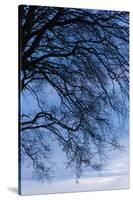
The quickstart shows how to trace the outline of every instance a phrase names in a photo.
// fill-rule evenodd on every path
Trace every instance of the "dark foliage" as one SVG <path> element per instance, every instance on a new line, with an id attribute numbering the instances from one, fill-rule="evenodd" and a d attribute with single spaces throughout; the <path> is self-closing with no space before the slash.
<path id="1" fill-rule="evenodd" d="M 33 97 L 36 102 L 34 113 L 29 111 L 32 106 L 32 99 L 29 103 L 28 111 L 22 109 L 20 118 L 21 140 L 21 151 L 23 155 L 27 155 L 31 159 L 37 178 L 44 180 L 50 179 L 52 161 L 50 160 L 53 140 L 57 140 L 66 154 L 68 167 L 75 168 L 77 177 L 80 176 L 84 167 L 92 167 L 95 169 L 99 169 L 107 150 L 114 148 L 121 149 L 121 145 L 116 141 L 119 136 L 115 128 L 116 120 L 123 118 L 127 114 L 128 92 L 128 75 L 129 71 L 128 66 L 128 41 L 129 37 L 128 18 L 128 12 L 106 11 L 98 11 L 83 9 L 63 8 L 32 6 L 19 6 L 20 54 L 20 95 L 28 94 L 31 100 Z M 53 92 L 53 100 L 54 104 L 48 104 L 45 92 L 46 87 Z"/>

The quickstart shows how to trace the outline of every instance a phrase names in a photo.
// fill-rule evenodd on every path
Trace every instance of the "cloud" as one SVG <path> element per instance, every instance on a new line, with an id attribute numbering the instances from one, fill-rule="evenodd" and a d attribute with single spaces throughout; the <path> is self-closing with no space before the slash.
<path id="1" fill-rule="evenodd" d="M 57 147 L 56 150 L 57 166 L 55 166 L 55 173 L 54 175 L 55 179 L 50 183 L 52 184 L 46 183 L 40 184 L 39 182 L 35 181 L 32 180 L 31 172 L 32 170 L 31 168 L 27 169 L 26 168 L 22 168 L 22 178 L 23 178 L 21 186 L 22 186 L 22 194 L 24 195 L 39 194 L 56 193 L 86 191 L 104 190 L 115 189 L 128 188 L 129 186 L 129 163 L 128 142 L 128 138 L 123 138 L 122 142 L 125 147 L 128 150 L 122 153 L 119 151 L 113 151 L 108 153 L 109 159 L 106 161 L 104 166 L 102 170 L 98 173 L 97 171 L 93 170 L 85 170 L 83 176 L 79 179 L 79 184 L 75 184 L 75 179 L 74 175 L 72 171 L 68 169 L 65 169 L 65 164 L 62 163 L 65 161 L 62 151 L 60 151 Z"/>
<path id="2" fill-rule="evenodd" d="M 129 186 L 129 179 L 127 175 L 125 175 L 121 176 L 97 177 L 84 178 L 80 179 L 79 185 L 75 183 L 75 179 L 71 179 L 62 181 L 57 181 L 50 184 L 45 184 L 47 183 L 41 184 L 37 182 L 34 182 L 30 180 L 26 181 L 22 181 L 22 195 L 41 194 L 55 193 L 72 192 L 91 191 L 101 190 L 118 189 L 128 188 Z"/>

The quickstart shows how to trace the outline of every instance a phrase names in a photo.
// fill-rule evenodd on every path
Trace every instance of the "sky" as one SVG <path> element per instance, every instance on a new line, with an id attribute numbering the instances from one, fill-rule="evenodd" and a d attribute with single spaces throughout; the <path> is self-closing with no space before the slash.
<path id="1" fill-rule="evenodd" d="M 105 190 L 109 189 L 113 189 L 128 188 L 129 186 L 129 143 L 128 118 L 125 122 L 125 127 L 119 130 L 120 140 L 120 144 L 124 146 L 124 151 L 122 152 L 118 150 L 111 151 L 107 152 L 108 159 L 103 163 L 102 169 L 98 172 L 95 170 L 88 168 L 84 170 L 83 174 L 76 183 L 76 178 L 72 169 L 66 168 L 65 164 L 66 160 L 64 152 L 62 152 L 61 148 L 57 142 L 55 141 L 53 145 L 53 149 L 52 160 L 54 163 L 53 179 L 51 183 L 47 182 L 42 183 L 37 181 L 33 179 L 33 168 L 29 164 L 28 160 L 21 164 L 21 189 L 22 195 L 42 194 L 57 193 L 69 192 L 88 191 Z M 22 100 L 22 107 L 21 105 L 22 112 L 31 112 L 32 108 L 36 108 L 35 99 L 27 94 L 21 96 Z M 59 99 L 53 89 L 48 86 L 44 93 L 47 97 L 47 105 L 53 105 L 53 102 L 59 103 Z M 54 95 L 54 101 L 52 100 Z M 116 125 L 119 127 L 119 124 Z"/>
<path id="2" fill-rule="evenodd" d="M 118 150 L 110 152 L 108 154 L 109 159 L 105 162 L 103 167 L 100 172 L 90 169 L 85 170 L 83 174 L 77 183 L 73 173 L 70 169 L 66 169 L 65 166 L 64 161 L 65 163 L 65 157 L 57 144 L 56 143 L 54 147 L 55 149 L 53 157 L 55 158 L 56 162 L 53 181 L 50 183 L 41 183 L 36 181 L 32 179 L 32 169 L 31 167 L 27 168 L 26 165 L 22 165 L 22 180 L 21 184 L 22 188 L 22 195 L 40 194 L 57 193 L 83 191 L 88 191 L 113 189 L 117 189 L 128 188 L 129 186 L 129 154 L 128 149 L 129 145 L 128 141 L 128 137 L 123 137 L 121 141 L 121 144 L 125 147 L 125 151 L 123 152 L 118 151 Z"/>
<path id="3" fill-rule="evenodd" d="M 52 160 L 54 163 L 53 179 L 51 183 L 47 182 L 42 183 L 37 181 L 33 179 L 33 168 L 29 165 L 28 161 L 22 163 L 21 168 L 21 189 L 22 195 L 40 194 L 57 193 L 68 192 L 83 191 L 104 190 L 109 189 L 113 189 L 128 188 L 129 186 L 129 143 L 128 124 L 126 120 L 124 128 L 119 130 L 120 132 L 120 144 L 124 146 L 124 151 L 115 150 L 107 152 L 108 159 L 103 163 L 102 169 L 98 172 L 89 168 L 84 170 L 83 174 L 76 183 L 76 178 L 72 169 L 66 168 L 65 161 L 66 163 L 65 155 L 58 143 L 55 141 L 53 145 L 53 149 Z M 25 101 L 24 110 L 29 105 L 29 101 Z M 50 103 L 52 103 L 51 95 L 47 95 Z M 46 91 L 50 94 L 49 91 Z"/>

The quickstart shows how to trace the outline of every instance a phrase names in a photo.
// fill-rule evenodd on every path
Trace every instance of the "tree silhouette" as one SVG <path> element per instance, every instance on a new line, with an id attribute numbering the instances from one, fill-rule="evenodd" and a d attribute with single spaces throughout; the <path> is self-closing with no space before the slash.
<path id="1" fill-rule="evenodd" d="M 20 140 L 20 148 L 21 152 L 20 159 L 24 156 L 28 156 L 32 163 L 34 168 L 35 176 L 40 180 L 49 180 L 51 176 L 52 162 L 51 158 L 52 142 L 54 140 L 58 141 L 67 158 L 67 166 L 72 167 L 75 171 L 78 178 L 82 174 L 83 167 L 92 167 L 99 170 L 108 149 L 121 149 L 121 145 L 118 140 L 119 136 L 115 128 L 116 120 L 121 120 L 127 115 L 128 93 L 128 83 L 129 85 L 128 75 L 129 71 L 128 66 L 128 51 L 129 29 L 128 19 L 129 15 L 127 12 L 91 10 L 85 9 L 64 8 L 33 6 L 26 6 L 24 5 L 19 7 L 19 74 L 20 108 Z M 29 96 L 28 109 L 23 109 L 24 101 L 23 95 Z M 48 103 L 45 89 L 52 93 L 53 99 L 51 103 Z M 31 110 L 34 106 L 34 111 Z M 33 105 L 33 98 L 35 103 Z"/>

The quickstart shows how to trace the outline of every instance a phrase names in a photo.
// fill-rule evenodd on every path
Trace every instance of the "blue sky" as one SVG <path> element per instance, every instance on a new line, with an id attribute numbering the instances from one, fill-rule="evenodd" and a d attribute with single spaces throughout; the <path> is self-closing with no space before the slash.
<path id="1" fill-rule="evenodd" d="M 21 166 L 21 176 L 22 178 L 21 183 L 22 195 L 53 193 L 81 191 L 101 190 L 110 189 L 128 188 L 129 186 L 129 142 L 128 123 L 128 119 L 125 120 L 125 124 L 122 130 L 115 115 L 113 120 L 116 121 L 116 129 L 117 133 L 120 137 L 119 143 L 124 146 L 124 151 L 115 150 L 109 151 L 107 153 L 108 158 L 103 162 L 103 166 L 100 172 L 87 168 L 84 170 L 83 174 L 80 178 L 78 184 L 76 184 L 76 178 L 73 170 L 68 168 L 66 170 L 66 164 L 65 166 L 66 158 L 64 152 L 62 152 L 61 148 L 56 140 L 52 145 L 53 149 L 53 153 L 51 155 L 52 162 L 54 163 L 53 174 L 53 179 L 51 183 L 45 182 L 41 183 L 33 179 L 33 169 L 31 163 L 28 158 Z M 38 108 L 37 107 L 36 101 L 33 97 L 29 92 L 26 92 L 21 96 L 22 100 L 22 107 L 21 105 L 22 112 L 27 113 L 29 112 L 32 113 L 36 112 Z M 60 103 L 59 98 L 55 91 L 51 86 L 46 86 L 43 95 L 47 97 L 45 102 L 46 106 L 50 106 L 55 104 Z"/>
<path id="2" fill-rule="evenodd" d="M 127 188 L 129 185 L 129 144 L 128 123 L 128 119 L 126 119 L 124 128 L 120 129 L 118 121 L 115 116 L 116 124 L 116 129 L 120 133 L 116 132 L 120 137 L 120 142 L 125 148 L 123 152 L 117 150 L 113 151 L 108 151 L 107 154 L 108 158 L 104 161 L 103 166 L 100 172 L 98 172 L 89 168 L 85 169 L 82 175 L 79 180 L 79 184 L 76 184 L 76 178 L 73 170 L 68 168 L 67 169 L 65 164 L 66 160 L 64 152 L 62 152 L 61 148 L 56 141 L 52 144 L 53 148 L 53 152 L 51 155 L 52 162 L 54 163 L 53 174 L 53 179 L 51 183 L 45 182 L 46 183 L 41 183 L 33 179 L 33 169 L 31 163 L 28 158 L 21 166 L 21 175 L 22 179 L 21 182 L 22 190 L 22 194 L 26 195 L 35 194 L 41 194 L 50 193 L 63 192 L 84 191 L 97 190 L 112 189 Z M 27 113 L 29 112 L 32 113 L 36 112 L 37 108 L 36 101 L 31 94 L 28 92 L 22 95 L 22 107 L 21 105 L 22 112 Z M 46 86 L 43 94 L 47 97 L 45 104 L 49 106 L 59 103 L 59 98 L 51 86 Z"/>
<path id="3" fill-rule="evenodd" d="M 50 183 L 44 183 L 42 184 L 32 179 L 32 167 L 27 168 L 26 165 L 22 165 L 22 194 L 28 195 L 33 194 L 40 194 L 62 192 L 86 191 L 95 190 L 116 189 L 124 188 L 128 188 L 129 186 L 129 154 L 128 150 L 129 146 L 128 141 L 128 137 L 123 137 L 121 140 L 121 144 L 125 147 L 125 151 L 123 152 L 118 151 L 118 150 L 110 152 L 108 154 L 109 159 L 105 162 L 103 167 L 101 171 L 98 173 L 97 171 L 90 169 L 86 169 L 80 179 L 78 184 L 76 184 L 75 177 L 72 170 L 68 169 L 65 168 L 65 156 L 56 143 L 54 147 L 55 149 L 53 157 L 55 158 L 56 164 L 55 163 L 54 177 L 53 181 Z"/>
<path id="4" fill-rule="evenodd" d="M 112 151 L 107 152 L 108 159 L 106 159 L 100 172 L 88 168 L 84 170 L 83 174 L 80 178 L 78 184 L 76 184 L 76 180 L 73 169 L 66 168 L 65 164 L 66 160 L 65 155 L 56 141 L 55 141 L 53 145 L 53 149 L 52 160 L 54 164 L 53 179 L 51 183 L 45 182 L 46 183 L 41 183 L 33 179 L 33 170 L 32 166 L 28 160 L 22 164 L 21 169 L 22 180 L 21 181 L 22 190 L 22 194 L 26 195 L 35 194 L 40 194 L 62 192 L 86 191 L 95 190 L 115 189 L 124 188 L 128 188 L 129 186 L 129 145 L 128 124 L 128 120 L 126 120 L 124 128 L 119 130 L 120 138 L 120 142 L 125 148 L 123 152 L 118 150 Z M 49 100 L 50 105 L 53 102 L 51 98 L 52 94 L 47 91 L 48 92 L 47 97 Z M 28 108 L 29 102 L 25 100 L 24 109 Z M 32 106 L 34 105 L 33 100 L 31 100 Z"/>

